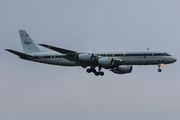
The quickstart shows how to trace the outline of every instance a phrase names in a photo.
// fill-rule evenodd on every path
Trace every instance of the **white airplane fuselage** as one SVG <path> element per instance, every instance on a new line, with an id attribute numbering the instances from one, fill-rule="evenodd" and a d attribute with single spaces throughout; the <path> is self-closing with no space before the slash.
<path id="1" fill-rule="evenodd" d="M 94 51 L 90 51 L 80 52 L 83 53 L 91 53 L 95 55 L 104 57 L 108 57 L 121 61 L 121 64 L 119 65 L 155 65 L 164 64 L 168 64 L 172 63 L 176 61 L 177 60 L 170 55 L 165 52 L 160 51 L 144 50 L 136 50 L 132 51 L 132 50 L 130 51 L 100 51 L 102 52 Z M 78 66 L 75 61 L 70 61 L 64 58 L 65 54 L 63 54 L 56 52 L 37 52 L 39 53 L 34 53 L 28 54 L 35 56 L 31 59 L 28 59 L 37 62 L 49 64 L 55 65 L 68 66 Z"/>

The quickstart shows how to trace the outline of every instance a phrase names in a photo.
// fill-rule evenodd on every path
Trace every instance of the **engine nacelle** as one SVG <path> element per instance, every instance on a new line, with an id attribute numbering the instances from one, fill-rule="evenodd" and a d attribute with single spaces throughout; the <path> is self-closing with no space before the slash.
<path id="1" fill-rule="evenodd" d="M 119 66 L 112 69 L 113 72 L 119 74 L 131 73 L 132 71 L 132 66 L 130 65 L 119 65 Z"/>
<path id="2" fill-rule="evenodd" d="M 114 63 L 114 62 L 113 58 L 103 57 L 98 59 L 98 63 L 99 65 L 104 67 L 113 65 Z"/>
<path id="3" fill-rule="evenodd" d="M 80 60 L 89 62 L 93 60 L 94 59 L 94 55 L 90 53 L 82 53 L 78 55 L 78 59 Z"/>

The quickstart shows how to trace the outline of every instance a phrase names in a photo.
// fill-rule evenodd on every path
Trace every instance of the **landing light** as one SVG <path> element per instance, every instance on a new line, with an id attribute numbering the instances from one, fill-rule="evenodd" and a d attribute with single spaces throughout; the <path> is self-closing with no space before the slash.
<path id="1" fill-rule="evenodd" d="M 159 66 L 161 67 L 161 66 L 165 64 L 161 63 Z"/>

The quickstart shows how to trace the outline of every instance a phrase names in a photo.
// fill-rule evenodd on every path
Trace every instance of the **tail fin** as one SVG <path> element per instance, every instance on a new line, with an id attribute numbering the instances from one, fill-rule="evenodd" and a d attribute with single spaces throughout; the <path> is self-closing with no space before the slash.
<path id="1" fill-rule="evenodd" d="M 42 52 L 41 51 L 36 45 L 30 37 L 28 33 L 27 35 L 27 32 L 24 30 L 19 30 L 19 32 L 22 44 L 24 52 L 25 53 Z"/>

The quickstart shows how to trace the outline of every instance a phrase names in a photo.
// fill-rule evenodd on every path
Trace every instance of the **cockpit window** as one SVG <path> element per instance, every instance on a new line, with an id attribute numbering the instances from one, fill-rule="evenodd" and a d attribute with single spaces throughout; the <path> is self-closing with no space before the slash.
<path id="1" fill-rule="evenodd" d="M 165 52 L 164 51 L 164 55 L 167 56 L 171 56 L 171 55 Z"/>

